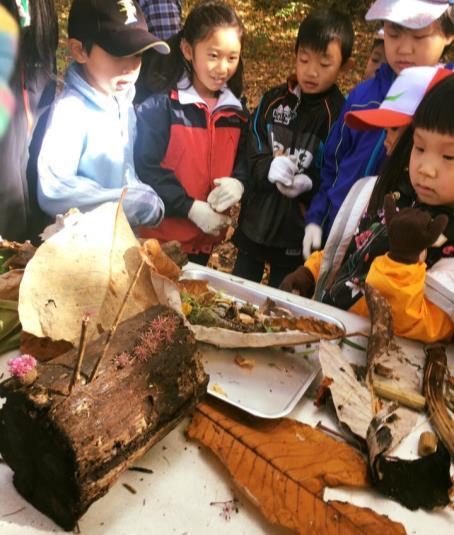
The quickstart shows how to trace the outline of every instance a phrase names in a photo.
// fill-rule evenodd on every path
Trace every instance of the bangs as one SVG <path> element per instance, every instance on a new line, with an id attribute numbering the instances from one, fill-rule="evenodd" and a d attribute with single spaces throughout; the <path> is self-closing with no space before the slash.
<path id="1" fill-rule="evenodd" d="M 428 92 L 421 102 L 416 111 L 413 120 L 413 124 L 414 128 L 421 128 L 447 135 L 454 135 L 454 74 L 444 79 Z"/>

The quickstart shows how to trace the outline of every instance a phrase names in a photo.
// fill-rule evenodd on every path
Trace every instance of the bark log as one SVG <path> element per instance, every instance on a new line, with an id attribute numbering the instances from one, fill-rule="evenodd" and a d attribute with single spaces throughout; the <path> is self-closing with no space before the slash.
<path id="1" fill-rule="evenodd" d="M 106 493 L 122 472 L 172 429 L 194 406 L 206 392 L 208 378 L 203 369 L 193 336 L 174 312 L 164 306 L 157 306 L 126 321 L 119 326 L 95 380 L 89 383 L 88 379 L 105 341 L 105 333 L 88 345 L 81 372 L 82 379 L 69 394 L 69 387 L 77 357 L 77 350 L 72 350 L 51 361 L 38 365 L 38 379 L 29 387 L 22 386 L 15 377 L 0 383 L 0 394 L 6 401 L 0 411 L 0 453 L 14 472 L 14 483 L 19 492 L 37 508 L 67 530 L 73 529 L 77 521 L 92 503 Z M 174 333 L 161 343 L 150 343 L 147 348 L 158 347 L 147 354 L 143 349 L 144 332 L 153 342 L 155 319 L 173 318 Z"/>

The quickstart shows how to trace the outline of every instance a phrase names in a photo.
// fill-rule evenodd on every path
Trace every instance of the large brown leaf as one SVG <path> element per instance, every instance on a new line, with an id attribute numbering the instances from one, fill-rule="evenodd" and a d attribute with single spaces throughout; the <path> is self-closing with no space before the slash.
<path id="1" fill-rule="evenodd" d="M 333 487 L 347 485 L 363 488 L 368 486 L 366 465 L 358 452 L 346 444 L 338 442 L 310 426 L 287 419 L 268 421 L 247 417 L 247 424 L 243 413 L 210 401 L 210 404 L 199 404 L 187 432 L 189 437 L 198 440 L 211 449 L 225 465 L 236 482 L 257 505 L 268 520 L 304 534 L 333 534 L 392 535 L 405 533 L 403 526 L 375 513 L 371 510 L 343 502 L 322 500 L 325 486 Z"/>

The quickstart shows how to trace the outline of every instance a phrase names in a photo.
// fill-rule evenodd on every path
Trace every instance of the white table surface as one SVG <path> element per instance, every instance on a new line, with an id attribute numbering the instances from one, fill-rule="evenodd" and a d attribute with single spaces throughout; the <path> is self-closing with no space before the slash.
<path id="1" fill-rule="evenodd" d="M 292 533 L 288 530 L 269 524 L 255 507 L 236 489 L 230 476 L 214 455 L 196 443 L 187 441 L 183 433 L 190 420 L 186 419 L 139 460 L 134 464 L 154 470 L 152 474 L 129 471 L 122 474 L 117 484 L 112 487 L 108 494 L 93 504 L 79 522 L 80 533 L 90 535 L 108 534 L 113 535 L 228 535 L 258 535 L 262 534 L 281 535 Z M 395 502 L 385 498 L 370 489 L 366 491 L 326 489 L 324 499 L 339 499 L 370 508 L 403 524 L 409 534 L 425 535 L 430 534 L 443 535 L 454 532 L 454 510 L 447 508 L 440 512 L 410 511 Z M 3 462 L 0 466 L 0 535 L 33 535 L 64 532 L 52 521 L 35 509 L 17 493 L 12 482 L 12 471 Z M 349 332 L 369 330 L 368 321 L 361 317 L 286 293 L 285 298 L 291 302 L 310 304 L 314 309 L 334 316 L 345 324 Z M 317 409 L 310 398 L 303 397 L 289 417 L 313 425 L 320 421 L 334 429 L 336 424 L 325 413 L 324 409 Z M 406 440 L 397 453 L 402 456 L 415 457 L 418 436 L 428 426 L 426 417 L 421 414 L 416 430 Z M 238 510 L 227 520 L 222 514 L 222 506 L 209 503 L 229 501 L 234 497 L 239 498 Z M 0 375 L 7 370 L 7 360 L 16 353 L 0 355 Z M 421 344 L 399 340 L 401 344 L 421 352 Z M 349 360 L 364 358 L 364 354 L 349 348 Z M 127 483 L 137 490 L 136 495 L 129 492 L 121 483 Z M 279 290 L 269 289 L 270 296 L 284 297 Z M 449 354 L 450 364 L 454 363 L 454 348 L 450 347 Z M 222 273 L 222 277 L 233 277 Z"/>

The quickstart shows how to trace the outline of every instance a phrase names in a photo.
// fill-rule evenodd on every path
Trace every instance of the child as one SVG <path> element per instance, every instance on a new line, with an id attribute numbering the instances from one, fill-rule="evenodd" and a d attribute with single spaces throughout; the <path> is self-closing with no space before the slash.
<path id="1" fill-rule="evenodd" d="M 373 79 L 366 81 L 359 85 L 351 92 L 327 142 L 321 174 L 320 190 L 314 198 L 305 217 L 307 225 L 303 245 L 303 254 L 306 259 L 312 250 L 321 248 L 322 234 L 327 235 L 339 208 L 353 184 L 361 177 L 375 174 L 384 160 L 383 133 L 379 130 L 364 132 L 353 132 L 345 123 L 344 118 L 347 112 L 362 109 L 376 108 L 383 99 L 396 75 L 409 66 L 430 66 L 438 63 L 445 49 L 454 39 L 454 24 L 450 16 L 453 12 L 454 7 L 449 7 L 448 0 L 435 2 L 427 0 L 376 0 L 366 15 L 367 20 L 384 20 L 384 41 L 387 60 L 376 73 Z"/>
<path id="2" fill-rule="evenodd" d="M 371 50 L 370 55 L 367 62 L 364 74 L 364 79 L 369 79 L 374 77 L 377 70 L 386 60 L 385 56 L 384 41 L 384 32 L 382 28 L 375 34 Z"/>
<path id="3" fill-rule="evenodd" d="M 157 229 L 142 229 L 141 237 L 153 237 L 161 241 L 178 240 L 191 261 L 206 265 L 213 246 L 222 240 L 231 219 L 224 212 L 241 199 L 247 177 L 244 149 L 248 118 L 239 99 L 242 91 L 242 60 L 243 26 L 233 9 L 222 2 L 214 0 L 199 4 L 190 12 L 181 32 L 169 41 L 172 51 L 169 61 L 161 67 L 156 66 L 158 58 L 150 61 L 151 71 L 145 73 L 145 84 L 153 92 L 138 108 L 138 134 L 135 150 L 136 167 L 140 180 L 153 186 L 165 203 L 166 216 Z"/>
<path id="4" fill-rule="evenodd" d="M 339 73 L 350 66 L 354 34 L 349 17 L 334 10 L 321 9 L 312 11 L 300 25 L 295 47 L 296 76 L 290 77 L 287 83 L 273 88 L 264 95 L 253 117 L 250 141 L 249 160 L 252 186 L 251 191 L 242 204 L 238 228 L 232 239 L 239 250 L 233 274 L 259 282 L 262 278 L 265 261 L 270 263 L 270 286 L 278 287 L 283 277 L 299 265 L 301 257 L 301 243 L 304 232 L 304 214 L 319 183 L 318 173 L 325 139 L 344 102 L 343 97 L 335 83 Z"/>
<path id="5" fill-rule="evenodd" d="M 402 126 L 410 121 L 416 103 L 427 88 L 432 87 L 417 109 L 412 123 L 399 140 L 377 181 L 372 176 L 356 182 L 339 211 L 324 250 L 312 254 L 306 263 L 283 281 L 282 288 L 288 290 L 297 289 L 302 295 L 309 296 L 315 291 L 314 298 L 323 302 L 364 315 L 369 314 L 360 288 L 364 281 L 378 289 L 388 300 L 392 309 L 396 334 L 428 342 L 448 339 L 454 334 L 454 109 L 446 110 L 446 102 L 454 102 L 454 75 L 448 70 L 419 67 L 404 70 L 389 91 L 401 97 L 384 102 L 381 109 L 350 113 L 347 119 L 351 126 Z"/>
<path id="6" fill-rule="evenodd" d="M 168 46 L 149 33 L 142 13 L 135 0 L 74 0 L 69 14 L 68 25 L 69 46 L 74 62 L 68 69 L 65 77 L 66 85 L 55 105 L 38 160 L 38 200 L 42 210 L 51 215 L 65 212 L 73 207 L 90 210 L 107 201 L 118 201 L 126 188 L 122 206 L 131 225 L 147 224 L 152 225 L 159 223 L 163 215 L 163 204 L 151 187 L 141 183 L 135 173 L 133 159 L 133 142 L 135 134 L 135 117 L 132 103 L 135 82 L 139 73 L 142 51 L 152 47 L 161 53 L 168 53 Z"/>

